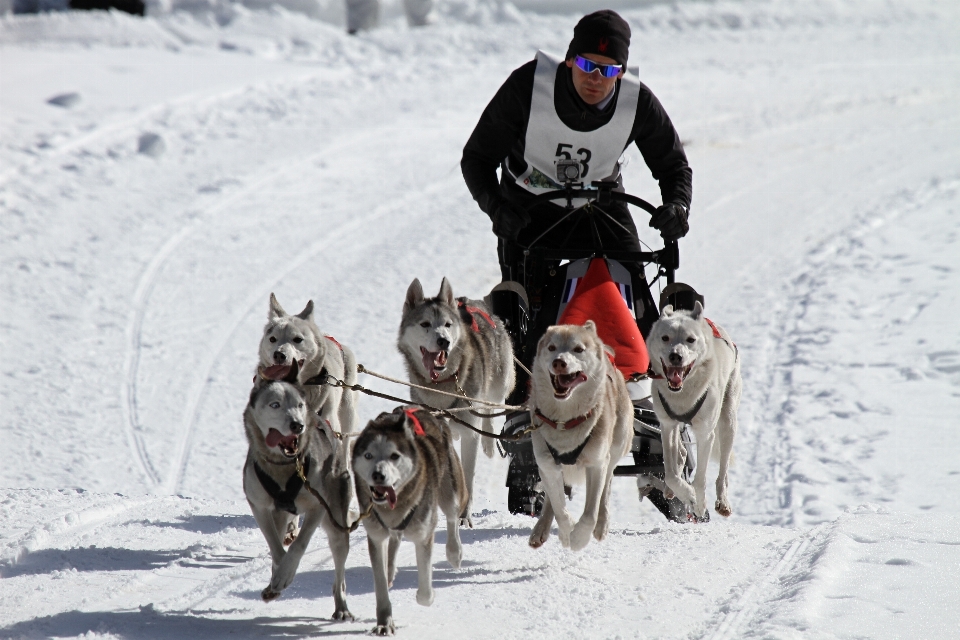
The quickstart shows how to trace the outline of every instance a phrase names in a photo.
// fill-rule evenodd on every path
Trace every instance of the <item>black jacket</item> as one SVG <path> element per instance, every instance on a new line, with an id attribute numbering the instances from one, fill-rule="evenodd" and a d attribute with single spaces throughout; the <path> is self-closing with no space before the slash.
<path id="1" fill-rule="evenodd" d="M 501 87 L 483 112 L 463 151 L 461 166 L 464 179 L 473 197 L 485 213 L 492 217 L 504 200 L 523 206 L 534 196 L 516 184 L 509 172 L 504 171 L 498 184 L 496 169 L 507 162 L 514 175 L 520 175 L 528 168 L 523 158 L 527 124 L 530 114 L 536 59 L 516 69 Z M 692 192 L 692 174 L 678 135 L 663 107 L 647 86 L 641 84 L 637 111 L 632 132 L 626 146 L 635 142 L 661 189 L 662 203 L 674 202 L 689 208 Z M 569 128 L 579 131 L 592 131 L 609 122 L 613 115 L 619 94 L 619 81 L 616 95 L 602 111 L 584 103 L 573 86 L 571 70 L 564 64 L 558 67 L 554 96 L 557 114 Z"/>

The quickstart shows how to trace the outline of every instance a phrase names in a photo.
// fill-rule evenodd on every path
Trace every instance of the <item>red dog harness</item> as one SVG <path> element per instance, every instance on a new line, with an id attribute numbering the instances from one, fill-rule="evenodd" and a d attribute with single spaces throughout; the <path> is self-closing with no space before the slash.
<path id="1" fill-rule="evenodd" d="M 404 413 L 409 420 L 413 423 L 413 430 L 416 436 L 421 436 L 426 435 L 421 423 L 415 414 L 419 409 L 417 408 L 404 409 Z"/>
<path id="2" fill-rule="evenodd" d="M 479 332 L 480 328 L 476 320 L 476 315 L 480 315 L 490 326 L 491 328 L 495 328 L 495 323 L 491 316 L 480 308 L 466 305 L 464 298 L 463 299 L 458 300 L 458 307 L 464 309 L 471 317 L 471 329 L 475 332 Z"/>

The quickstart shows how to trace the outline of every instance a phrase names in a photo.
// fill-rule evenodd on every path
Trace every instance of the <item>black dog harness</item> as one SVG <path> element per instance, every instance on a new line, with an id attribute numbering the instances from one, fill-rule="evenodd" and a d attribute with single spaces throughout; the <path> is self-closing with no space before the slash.
<path id="1" fill-rule="evenodd" d="M 278 511 L 283 510 L 295 515 L 298 513 L 295 504 L 295 500 L 303 486 L 303 481 L 297 473 L 292 474 L 286 483 L 285 488 L 281 490 L 280 485 L 256 463 L 254 463 L 255 472 L 262 486 L 274 501 L 275 507 Z M 308 474 L 311 462 L 309 455 L 303 462 L 304 477 Z"/>
<path id="2" fill-rule="evenodd" d="M 708 391 L 705 391 L 703 394 L 689 411 L 683 414 L 676 414 L 669 405 L 668 405 L 661 392 L 658 391 L 658 395 L 666 413 L 672 419 L 679 422 L 689 424 L 691 421 L 697 414 L 704 404 Z"/>
<path id="3" fill-rule="evenodd" d="M 561 454 L 548 444 L 546 445 L 554 460 L 557 465 L 571 465 L 576 464 L 578 458 L 590 440 L 590 436 L 588 436 L 578 447 L 568 452 Z"/>

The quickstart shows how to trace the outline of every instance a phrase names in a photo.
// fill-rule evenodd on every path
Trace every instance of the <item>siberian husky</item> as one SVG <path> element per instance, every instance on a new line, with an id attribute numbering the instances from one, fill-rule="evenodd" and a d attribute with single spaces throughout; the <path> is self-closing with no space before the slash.
<path id="1" fill-rule="evenodd" d="M 407 290 L 398 338 L 398 347 L 404 358 L 410 380 L 414 384 L 501 404 L 515 385 L 512 343 L 501 321 L 490 313 L 484 302 L 454 297 L 450 283 L 444 277 L 437 297 L 425 299 L 420 281 L 415 278 Z M 462 436 L 461 455 L 468 492 L 472 498 L 474 476 L 481 436 L 459 425 L 452 424 L 454 439 Z M 466 406 L 466 402 L 453 397 L 413 388 L 410 396 L 416 402 L 443 409 Z M 483 431 L 493 433 L 492 418 L 480 418 L 467 411 L 457 416 Z M 488 457 L 492 456 L 494 448 L 492 439 L 484 437 L 483 448 Z M 469 504 L 462 525 L 472 526 Z M 485 410 L 482 405 L 476 408 L 481 412 Z"/>
<path id="2" fill-rule="evenodd" d="M 313 318 L 313 300 L 309 301 L 304 309 L 298 314 L 288 315 L 271 292 L 268 318 L 259 347 L 260 376 L 270 379 L 281 379 L 286 376 L 291 365 L 296 362 L 300 369 L 300 379 L 305 382 L 321 374 L 328 374 L 348 384 L 355 384 L 357 380 L 356 360 L 352 352 L 331 337 L 321 333 Z M 352 433 L 357 426 L 356 391 L 324 384 L 315 384 L 306 387 L 308 405 L 312 411 L 319 414 L 322 421 L 339 433 Z"/>
<path id="3" fill-rule="evenodd" d="M 704 317 L 702 304 L 697 301 L 692 311 L 676 310 L 670 305 L 665 306 L 658 321 L 654 324 L 647 339 L 647 346 L 654 374 L 652 400 L 661 426 L 665 465 L 665 481 L 668 488 L 686 504 L 692 505 L 697 516 L 702 518 L 706 510 L 705 488 L 708 460 L 712 451 L 718 455 L 720 468 L 716 484 L 716 512 L 725 517 L 732 513 L 727 490 L 727 475 L 737 423 L 737 414 L 742 388 L 738 350 L 727 332 Z M 683 423 L 689 424 L 696 438 L 698 464 L 692 485 L 682 478 L 683 455 L 679 429 Z"/>
<path id="4" fill-rule="evenodd" d="M 460 461 L 456 453 L 446 424 L 426 411 L 400 407 L 391 413 L 383 413 L 365 427 L 354 445 L 352 461 L 358 499 L 363 510 L 371 509 L 370 516 L 363 521 L 367 536 L 376 594 L 377 626 L 372 630 L 375 635 L 392 635 L 395 630 L 388 590 L 396 574 L 396 556 L 402 536 L 415 542 L 418 574 L 417 603 L 430 607 L 434 599 L 432 584 L 432 550 L 438 518 L 437 506 L 444 512 L 447 525 L 446 558 L 453 567 L 460 568 L 462 549 L 459 533 L 459 519 L 465 512 L 469 498 Z"/>
<path id="5" fill-rule="evenodd" d="M 577 550 L 584 548 L 592 535 L 602 541 L 609 528 L 609 497 L 614 468 L 629 449 L 632 439 L 633 408 L 624 379 L 609 357 L 610 352 L 600 339 L 592 320 L 582 325 L 562 325 L 550 327 L 539 341 L 532 369 L 530 407 L 532 424 L 540 427 L 532 433 L 533 448 L 545 494 L 541 515 L 529 539 L 530 547 L 538 548 L 548 539 L 554 516 L 557 521 L 561 545 Z M 564 486 L 581 481 L 586 480 L 585 507 L 575 526 L 566 507 Z"/>
<path id="6" fill-rule="evenodd" d="M 249 448 L 243 471 L 243 489 L 253 514 L 268 544 L 273 563 L 270 584 L 260 593 L 264 601 L 274 600 L 292 582 L 301 559 L 318 525 L 325 529 L 334 560 L 335 576 L 333 591 L 336 620 L 354 619 L 347 607 L 344 571 L 349 548 L 349 527 L 354 519 L 349 512 L 349 504 L 355 497 L 354 487 L 349 471 L 348 447 L 329 426 L 320 422 L 317 414 L 309 410 L 305 392 L 298 383 L 299 365 L 294 361 L 283 380 L 274 381 L 257 378 L 244 413 L 244 425 Z M 308 490 L 297 474 L 296 463 L 299 458 L 309 484 L 329 506 L 329 511 Z M 299 515 L 303 515 L 302 527 L 298 527 Z"/>

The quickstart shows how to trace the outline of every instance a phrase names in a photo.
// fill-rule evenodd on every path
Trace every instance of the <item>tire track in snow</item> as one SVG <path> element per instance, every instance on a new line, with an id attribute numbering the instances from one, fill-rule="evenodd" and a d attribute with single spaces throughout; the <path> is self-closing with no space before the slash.
<path id="1" fill-rule="evenodd" d="M 423 187 L 389 203 L 377 206 L 367 216 L 355 216 L 350 221 L 316 241 L 294 258 L 288 267 L 274 277 L 264 280 L 244 302 L 243 311 L 237 315 L 227 331 L 217 333 L 224 336 L 216 345 L 211 358 L 205 363 L 199 389 L 188 401 L 186 415 L 188 419 L 181 431 L 183 435 L 177 450 L 175 471 L 169 476 L 174 479 L 165 486 L 171 494 L 180 491 L 189 462 L 189 456 L 193 443 L 200 411 L 207 396 L 212 369 L 223 356 L 234 335 L 257 306 L 261 305 L 278 283 L 302 266 L 334 242 L 359 230 L 373 222 L 389 214 L 405 208 L 431 194 L 439 192 L 451 182 L 457 182 L 461 176 L 457 174 Z M 354 138 L 350 144 L 357 143 Z M 368 135 L 362 137 L 378 137 Z M 323 153 L 329 154 L 329 149 Z"/>
<path id="2" fill-rule="evenodd" d="M 137 402 L 137 382 L 141 357 L 143 323 L 150 297 L 156 285 L 158 274 L 181 243 L 203 225 L 227 207 L 273 181 L 287 176 L 292 167 L 298 167 L 316 160 L 323 153 L 315 153 L 299 160 L 279 162 L 273 169 L 237 191 L 222 198 L 202 211 L 200 215 L 169 238 L 154 255 L 141 275 L 133 297 L 132 311 L 125 334 L 127 347 L 124 362 L 123 382 L 121 388 L 121 403 L 124 413 L 124 427 L 130 449 L 136 453 L 138 465 L 154 489 L 160 489 L 163 484 L 161 475 L 151 462 L 141 432 L 142 427 Z"/>
<path id="3" fill-rule="evenodd" d="M 0 567 L 15 566 L 31 553 L 42 548 L 46 548 L 49 542 L 55 539 L 60 543 L 81 537 L 85 534 L 106 524 L 117 521 L 121 515 L 154 500 L 151 498 L 125 498 L 119 501 L 113 499 L 105 500 L 81 510 L 69 509 L 36 525 L 15 541 L 7 544 L 7 548 L 0 557 Z"/>
<path id="4" fill-rule="evenodd" d="M 800 534 L 791 544 L 772 567 L 758 580 L 754 581 L 736 601 L 727 607 L 729 610 L 712 633 L 703 637 L 703 640 L 732 640 L 742 637 L 743 626 L 754 617 L 761 603 L 761 598 L 779 583 L 779 579 L 792 568 L 824 527 L 825 524 Z"/>
<path id="5" fill-rule="evenodd" d="M 803 515 L 792 491 L 793 477 L 792 466 L 796 456 L 792 450 L 795 423 L 791 422 L 792 407 L 803 401 L 800 393 L 793 384 L 793 366 L 800 356 L 803 341 L 809 339 L 808 333 L 801 328 L 811 306 L 816 304 L 814 297 L 829 285 L 819 274 L 831 271 L 837 262 L 847 255 L 852 247 L 859 243 L 859 238 L 871 232 L 881 220 L 886 221 L 922 207 L 960 184 L 956 176 L 941 176 L 915 189 L 900 191 L 858 217 L 853 222 L 805 251 L 801 267 L 787 280 L 785 293 L 771 314 L 780 319 L 764 350 L 768 357 L 766 365 L 768 379 L 761 406 L 766 407 L 768 423 L 776 427 L 770 480 L 774 483 L 777 495 L 777 508 L 784 514 L 778 523 L 792 525 L 803 524 Z M 755 457 L 751 462 L 751 468 L 762 468 Z M 754 454 L 771 453 L 760 446 Z"/>

